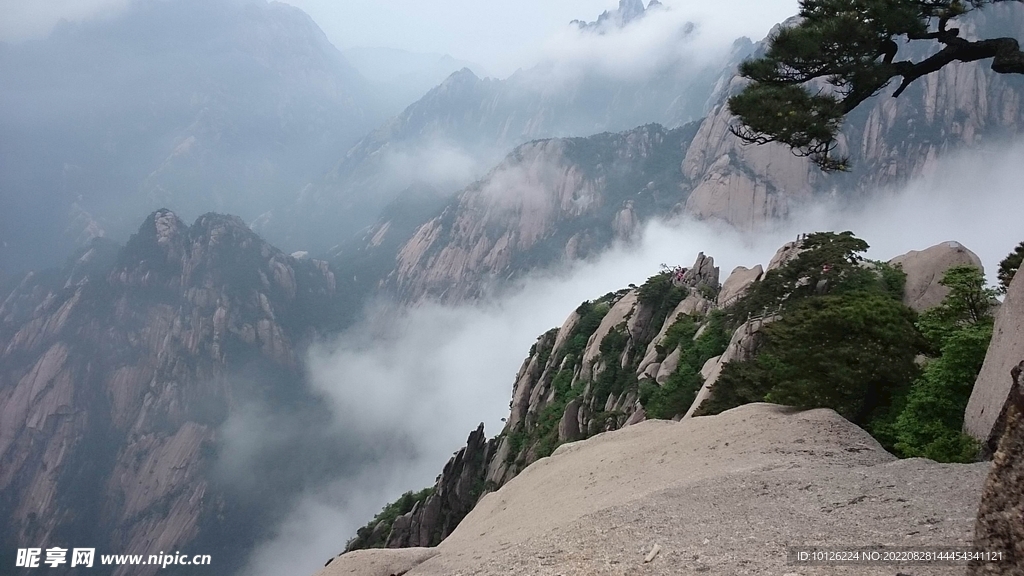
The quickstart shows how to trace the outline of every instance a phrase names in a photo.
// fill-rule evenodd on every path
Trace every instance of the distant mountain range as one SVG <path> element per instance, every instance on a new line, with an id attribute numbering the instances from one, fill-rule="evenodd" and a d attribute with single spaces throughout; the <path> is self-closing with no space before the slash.
<path id="1" fill-rule="evenodd" d="M 345 58 L 358 72 L 372 84 L 379 99 L 383 99 L 388 107 L 400 111 L 417 100 L 452 74 L 465 68 L 472 70 L 478 77 L 487 77 L 491 75 L 479 64 L 454 58 L 446 54 L 412 52 L 400 49 L 381 47 L 354 47 L 342 51 Z"/>
<path id="2" fill-rule="evenodd" d="M 230 574 L 279 518 L 295 492 L 374 457 L 350 437 L 320 437 L 327 408 L 308 388 L 302 353 L 308 343 L 352 324 L 365 296 L 386 293 L 406 301 L 436 298 L 462 303 L 529 271 L 599 254 L 615 241 L 629 242 L 653 218 L 687 214 L 749 228 L 786 214 L 801 201 L 841 191 L 853 198 L 928 171 L 944 154 L 1024 132 L 1024 81 L 972 65 L 954 65 L 917 83 L 896 100 L 881 95 L 850 117 L 843 139 L 856 171 L 828 178 L 781 146 L 745 147 L 727 130 L 733 119 L 722 102 L 741 85 L 734 64 L 762 46 L 738 39 L 731 53 L 698 69 L 668 65 L 640 78 L 613 78 L 592 69 L 550 85 L 556 66 L 548 62 L 499 81 L 460 69 L 386 123 L 374 98 L 373 83 L 345 60 L 304 13 L 278 3 L 178 0 L 135 4 L 116 19 L 62 27 L 44 40 L 0 48 L 0 77 L 17 79 L 0 87 L 0 518 L 0 549 L 87 536 L 113 553 L 143 553 L 207 544 L 219 553 L 216 574 Z M 260 447 L 247 484 L 218 476 L 229 420 L 243 412 L 250 396 L 268 400 L 271 425 L 284 413 L 294 426 L 280 445 Z M 618 9 L 582 26 L 580 34 L 598 34 L 660 16 L 663 10 L 624 0 Z M 999 5 L 968 22 L 979 31 L 1024 31 L 1024 8 Z"/>
<path id="3" fill-rule="evenodd" d="M 687 60 L 686 49 L 699 32 L 691 25 L 682 25 L 669 51 L 675 56 L 633 76 L 619 76 L 581 62 L 560 62 L 554 56 L 528 69 L 518 71 L 506 79 L 482 78 L 467 68 L 455 73 L 398 115 L 357 142 L 326 174 L 303 189 L 292 206 L 266 213 L 255 221 L 255 230 L 283 245 L 319 253 L 343 241 L 338 230 L 357 230 L 371 224 L 384 206 L 413 184 L 428 184 L 446 196 L 471 183 L 518 145 L 539 138 L 584 136 L 607 131 L 621 131 L 652 122 L 673 128 L 703 117 L 717 99 L 722 77 L 730 77 L 732 68 L 754 48 L 750 39 L 737 39 L 730 53 L 708 63 L 695 64 Z M 580 34 L 593 36 L 638 25 L 639 20 L 665 17 L 665 12 L 656 2 L 653 9 L 646 9 L 639 0 L 621 0 L 619 8 L 582 27 Z"/>
<path id="4" fill-rule="evenodd" d="M 381 108 L 369 83 L 344 59 L 305 12 L 281 3 L 203 0 L 137 1 L 113 17 L 60 25 L 45 39 L 2 46 L 0 55 L 0 206 L 0 269 L 17 270 L 59 263 L 72 249 L 101 234 L 125 239 L 141 218 L 165 205 L 192 217 L 209 210 L 233 212 L 250 220 L 325 170 L 334 158 L 392 111 Z"/>

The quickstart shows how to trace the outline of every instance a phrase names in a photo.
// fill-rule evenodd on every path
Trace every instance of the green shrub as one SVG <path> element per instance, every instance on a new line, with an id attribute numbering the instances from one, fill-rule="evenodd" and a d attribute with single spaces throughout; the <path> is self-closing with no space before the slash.
<path id="1" fill-rule="evenodd" d="M 661 386 L 646 380 L 640 389 L 640 400 L 649 418 L 668 419 L 687 412 L 704 382 L 699 372 L 708 360 L 723 353 L 729 343 L 729 336 L 725 329 L 724 315 L 717 311 L 709 315 L 704 332 L 695 341 L 696 325 L 689 316 L 684 316 L 669 328 L 664 339 L 666 352 L 680 348 L 679 364 L 677 368 Z"/>
<path id="2" fill-rule="evenodd" d="M 395 501 L 386 505 L 368 524 L 358 530 L 355 538 L 347 544 L 346 550 L 351 550 L 384 547 L 387 538 L 390 533 L 392 525 L 397 518 L 410 512 L 417 503 L 421 503 L 434 493 L 434 488 L 430 487 L 417 492 L 406 492 Z M 382 530 L 377 531 L 378 537 L 373 537 L 376 527 L 382 524 Z"/>
<path id="3" fill-rule="evenodd" d="M 760 353 L 752 360 L 731 363 L 725 366 L 714 388 L 713 398 L 702 413 L 717 413 L 747 402 L 766 401 L 804 408 L 829 407 L 855 423 L 868 428 L 874 418 L 881 417 L 894 400 L 905 394 L 918 371 L 914 359 L 923 345 L 914 324 L 915 313 L 887 295 L 877 292 L 854 292 L 805 299 L 779 319 L 762 330 L 764 340 Z"/>

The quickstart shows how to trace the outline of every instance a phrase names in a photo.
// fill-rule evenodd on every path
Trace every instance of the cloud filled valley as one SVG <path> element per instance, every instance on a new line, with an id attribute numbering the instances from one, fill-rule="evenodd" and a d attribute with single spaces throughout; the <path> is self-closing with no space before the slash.
<path id="1" fill-rule="evenodd" d="M 944 268 L 930 261 L 924 284 L 941 292 L 941 272 L 974 256 L 993 287 L 1000 263 L 1023 240 L 1017 210 L 1024 180 L 1024 76 L 993 71 L 990 62 L 955 62 L 915 82 L 893 99 L 896 81 L 843 117 L 836 152 L 850 155 L 851 171 L 826 173 L 782 144 L 749 145 L 736 134 L 728 99 L 751 85 L 736 70 L 741 61 L 764 53 L 770 29 L 797 12 L 798 0 L 688 0 L 453 1 L 71 0 L 47 6 L 0 0 L 0 573 L 7 573 L 8 550 L 95 542 L 99 553 L 208 552 L 216 559 L 212 574 L 335 576 L 362 560 L 420 554 L 359 548 L 431 547 L 427 554 L 449 554 L 409 573 L 430 576 L 465 572 L 455 559 L 485 558 L 490 566 L 533 574 L 544 559 L 566 553 L 556 573 L 572 574 L 567 558 L 596 574 L 595 566 L 628 569 L 612 557 L 618 545 L 649 551 L 656 534 L 637 507 L 627 510 L 639 527 L 628 539 L 608 508 L 594 525 L 603 544 L 546 540 L 547 551 L 503 538 L 542 533 L 561 507 L 515 500 L 520 486 L 577 483 L 557 467 L 572 459 L 548 458 L 561 444 L 586 440 L 562 452 L 576 453 L 655 428 L 695 410 L 698 430 L 720 377 L 740 387 L 735 405 L 768 402 L 801 405 L 760 389 L 777 376 L 757 358 L 772 345 L 772 322 L 791 323 L 812 306 L 847 306 L 844 296 L 868 297 L 830 317 L 836 325 L 866 309 L 916 348 L 879 371 L 904 376 L 882 395 L 889 420 L 879 434 L 873 423 L 827 403 L 853 440 L 877 446 L 877 451 L 840 450 L 841 477 L 865 462 L 903 459 L 893 467 L 944 482 L 951 467 L 930 474 L 916 456 L 968 464 L 979 483 L 1004 419 L 961 432 L 971 409 L 996 419 L 1005 401 L 1001 389 L 964 413 L 990 337 L 998 362 L 981 371 L 997 388 L 1021 351 L 982 310 L 970 322 L 924 315 L 886 265 L 846 268 L 858 250 L 820 259 L 792 246 L 776 264 L 813 262 L 776 286 L 777 277 L 745 271 L 742 289 L 722 284 L 736 267 L 766 266 L 781 246 L 814 231 L 850 231 L 871 245 L 864 256 L 881 261 L 938 244 Z M 954 408 L 943 429 L 974 451 L 957 461 L 904 449 L 895 435 L 906 404 L 932 398 Z M 956 19 L 969 38 L 1012 35 L 1024 41 L 1024 4 L 1001 1 Z M 934 390 L 910 395 L 942 375 L 946 341 L 932 322 L 965 339 L 973 356 L 959 366 L 957 401 L 946 401 Z M 650 574 L 666 573 L 674 561 L 716 574 L 685 546 L 663 542 Z M 106 576 L 206 574 L 183 567 L 97 570 Z M 962 531 L 975 506 L 922 536 L 921 544 Z M 472 518 L 471 529 L 452 533 L 486 493 L 510 496 Z M 647 454 L 623 466 L 653 480 L 686 460 L 643 474 Z M 837 513 L 870 530 L 869 513 L 851 504 Z M 1024 297 L 1010 291 L 1000 309 L 1013 322 Z M 927 41 L 900 44 L 899 57 L 924 58 Z M 749 433 L 751 454 L 784 453 Z M 870 346 L 843 348 L 849 371 Z M 931 518 L 915 496 L 904 519 Z M 853 500 L 835 493 L 804 493 L 805 499 Z M 359 552 L 317 573 L 349 545 Z M 832 325 L 792 331 L 827 335 Z M 826 374 L 801 364 L 793 374 Z M 471 548 L 500 544 L 501 555 Z"/>
<path id="2" fill-rule="evenodd" d="M 1023 141 L 941 159 L 933 173 L 916 179 L 903 189 L 884 191 L 859 201 L 821 200 L 799 207 L 786 220 L 771 223 L 756 231 L 743 232 L 724 224 L 683 219 L 650 223 L 635 244 L 620 244 L 588 261 L 568 263 L 559 270 L 533 273 L 499 295 L 464 305 L 424 304 L 375 317 L 312 349 L 307 358 L 311 383 L 331 407 L 333 425 L 344 436 L 372 443 L 384 438 L 402 438 L 402 449 L 385 451 L 354 475 L 306 492 L 273 539 L 258 550 L 247 570 L 260 575 L 279 574 L 286 566 L 305 565 L 311 570 L 340 550 L 346 540 L 382 506 L 404 492 L 430 486 L 438 470 L 481 421 L 490 436 L 501 430 L 515 376 L 536 337 L 562 322 L 579 303 L 645 280 L 663 264 L 688 266 L 700 251 L 712 256 L 725 277 L 735 266 L 766 265 L 778 248 L 801 233 L 825 230 L 852 230 L 871 245 L 868 257 L 884 260 L 950 240 L 959 241 L 981 257 L 992 282 L 996 265 L 1020 239 L 1016 218 L 1008 207 L 1015 205 L 1024 168 L 1016 161 L 1024 152 Z M 261 438 L 258 427 L 245 438 Z"/>

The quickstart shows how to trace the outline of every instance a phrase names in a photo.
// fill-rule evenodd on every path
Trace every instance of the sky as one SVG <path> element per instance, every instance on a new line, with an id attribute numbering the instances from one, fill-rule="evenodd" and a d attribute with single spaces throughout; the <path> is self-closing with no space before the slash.
<path id="1" fill-rule="evenodd" d="M 397 48 L 417 52 L 441 53 L 480 64 L 495 76 L 504 77 L 519 68 L 533 65 L 540 55 L 552 49 L 551 42 L 566 31 L 569 22 L 575 19 L 594 20 L 603 11 L 618 6 L 617 0 L 388 0 L 289 0 L 286 2 L 307 11 L 339 49 L 364 46 Z M 708 30 L 724 43 L 745 35 L 756 40 L 762 38 L 773 25 L 796 12 L 797 0 L 722 0 L 712 3 L 702 0 L 665 0 L 665 4 L 695 19 L 713 19 Z M 46 34 L 61 19 L 75 20 L 111 14 L 132 0 L 0 0 L 0 41 L 18 41 Z"/>

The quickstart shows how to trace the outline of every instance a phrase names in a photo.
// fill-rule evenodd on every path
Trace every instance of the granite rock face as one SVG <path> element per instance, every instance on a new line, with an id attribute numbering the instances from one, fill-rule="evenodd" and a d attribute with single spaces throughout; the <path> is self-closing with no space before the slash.
<path id="1" fill-rule="evenodd" d="M 396 519 L 386 542 L 386 548 L 426 547 L 435 546 L 452 532 L 465 515 L 474 507 L 485 490 L 486 465 L 494 455 L 495 440 L 487 441 L 482 423 L 468 438 L 467 445 L 454 455 L 444 468 L 434 488 L 434 493 L 408 513 Z"/>
<path id="2" fill-rule="evenodd" d="M 964 431 L 986 446 L 989 452 L 995 449 L 1001 435 L 1012 382 L 1006 376 L 1024 357 L 1024 275 L 1017 274 L 1011 283 L 1002 305 L 996 313 L 996 318 L 992 339 L 981 370 L 975 383 L 965 415 Z"/>
<path id="3" fill-rule="evenodd" d="M 514 151 L 497 169 L 460 192 L 443 212 L 422 225 L 397 252 L 394 271 L 385 284 L 405 299 L 474 297 L 487 284 L 516 277 L 529 270 L 585 257 L 637 233 L 651 218 L 684 214 L 728 223 L 740 229 L 752 229 L 790 213 L 793 207 L 838 191 L 844 197 L 857 199 L 881 189 L 897 187 L 934 170 L 945 154 L 1024 132 L 1024 84 L 1012 75 L 995 74 L 983 63 L 953 64 L 911 85 L 898 99 L 887 92 L 871 99 L 847 118 L 840 140 L 842 151 L 852 159 L 852 173 L 827 175 L 780 144 L 755 146 L 743 144 L 728 129 L 735 119 L 725 104 L 727 97 L 744 86 L 732 67 L 723 71 L 707 116 L 674 131 L 648 126 L 614 135 L 532 142 Z M 1024 6 L 1003 2 L 973 14 L 961 27 L 969 35 L 1020 34 L 1024 29 Z M 446 291 L 450 285 L 473 287 Z"/>
<path id="4" fill-rule="evenodd" d="M 458 194 L 440 213 L 416 229 L 396 254 L 395 268 L 384 284 L 411 301 L 427 296 L 455 301 L 478 296 L 492 282 L 509 280 L 528 270 L 595 255 L 615 241 L 631 241 L 640 231 L 640 225 L 657 213 L 668 211 L 678 193 L 679 180 L 673 159 L 679 156 L 689 137 L 686 129 L 668 130 L 653 124 L 618 134 L 603 134 L 586 138 L 543 140 L 521 145 L 485 177 Z"/>
<path id="5" fill-rule="evenodd" d="M 1000 562 L 973 562 L 968 572 L 970 576 L 994 575 L 1009 576 L 1019 574 L 1024 562 L 1024 373 L 1024 359 L 1011 372 L 1009 380 L 1011 386 L 1005 414 L 1005 424 L 1002 429 L 991 468 L 982 493 L 982 499 L 977 518 L 974 546 L 979 550 L 1001 552 L 1005 555 Z"/>
<path id="6" fill-rule="evenodd" d="M 322 262 L 294 260 L 260 240 L 238 218 L 208 214 L 189 227 L 168 210 L 153 213 L 122 249 L 97 242 L 62 271 L 28 274 L 0 305 L 0 515 L 6 518 L 0 540 L 15 547 L 76 541 L 95 542 L 98 548 L 142 555 L 158 550 L 184 550 L 217 521 L 208 521 L 226 500 L 207 475 L 218 445 L 216 432 L 247 386 L 236 377 L 239 370 L 252 370 L 272 378 L 259 385 L 286 387 L 300 381 L 296 347 L 324 326 L 336 288 L 333 274 Z M 120 567 L 114 574 L 152 574 L 156 568 Z"/>
<path id="7" fill-rule="evenodd" d="M 912 251 L 889 260 L 890 264 L 900 267 L 907 276 L 905 285 L 904 304 L 919 312 L 923 311 L 938 305 L 949 294 L 949 289 L 939 283 L 948 269 L 962 265 L 973 266 L 984 271 L 980 258 L 957 241 L 947 241 L 921 251 Z"/>
<path id="8" fill-rule="evenodd" d="M 658 576 L 738 573 L 763 576 L 797 573 L 803 576 L 826 576 L 838 573 L 836 566 L 787 566 L 786 547 L 797 541 L 831 547 L 849 546 L 851 542 L 900 542 L 908 546 L 969 546 L 987 464 L 940 464 L 922 459 L 897 460 L 864 431 L 829 410 L 798 411 L 770 404 L 750 404 L 717 415 L 678 422 L 648 421 L 560 447 L 552 457 L 537 462 L 499 490 L 486 496 L 429 558 L 420 552 L 364 551 L 337 557 L 316 576 L 359 574 L 391 576 L 373 569 L 391 558 L 408 576 L 540 574 L 588 575 L 647 574 Z M 963 568 L 916 566 L 908 571 L 916 576 L 939 576 L 963 572 Z M 857 567 L 849 574 L 894 575 L 894 567 Z M 662 551 L 652 562 L 643 561 L 656 544 Z"/>

